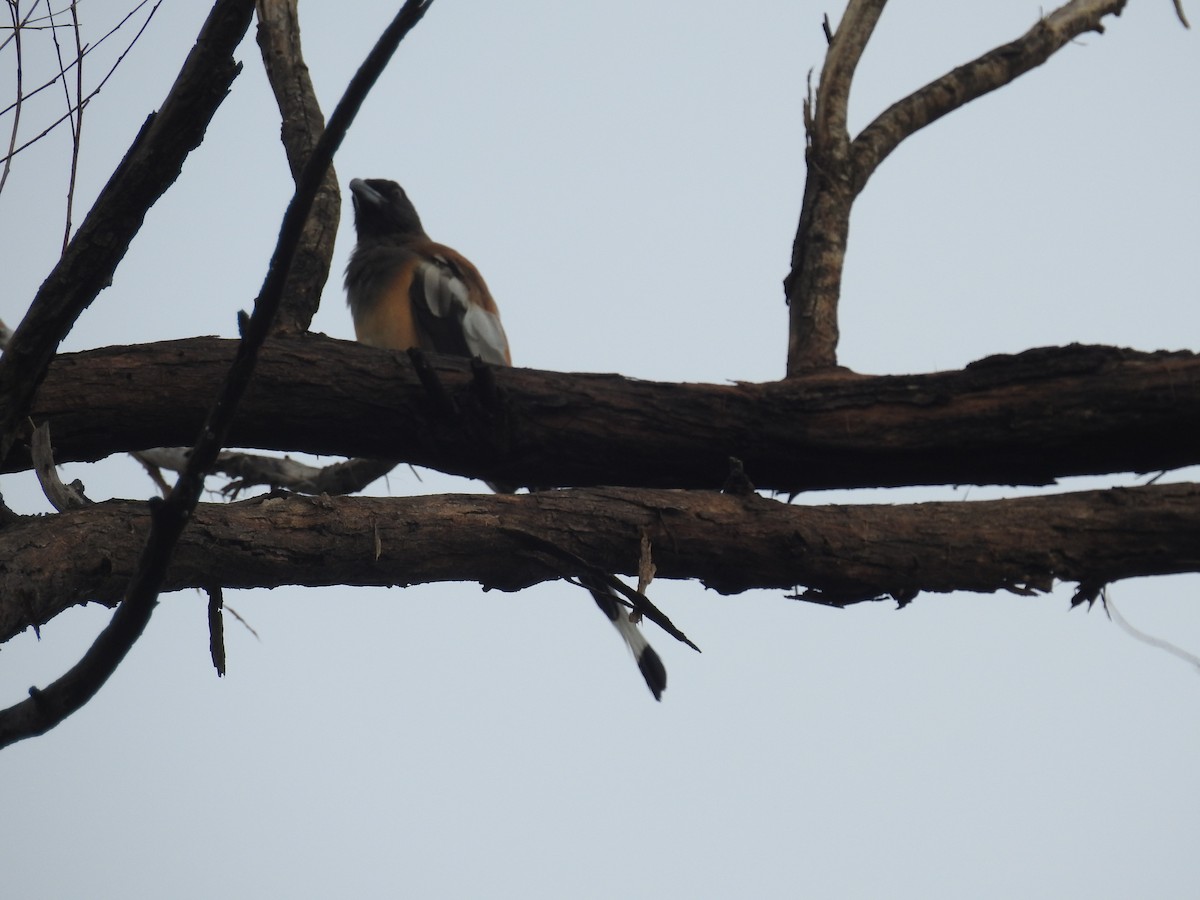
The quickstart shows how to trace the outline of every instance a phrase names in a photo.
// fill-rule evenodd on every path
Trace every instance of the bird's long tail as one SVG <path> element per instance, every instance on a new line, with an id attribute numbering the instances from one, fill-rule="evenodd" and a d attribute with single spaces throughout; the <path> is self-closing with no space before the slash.
<path id="1" fill-rule="evenodd" d="M 660 657 L 647 641 L 640 628 L 630 618 L 628 610 L 610 587 L 595 579 L 584 576 L 580 578 L 581 583 L 589 590 L 601 610 L 613 624 L 631 652 L 648 687 L 656 700 L 661 701 L 661 696 L 666 687 L 666 671 Z"/>

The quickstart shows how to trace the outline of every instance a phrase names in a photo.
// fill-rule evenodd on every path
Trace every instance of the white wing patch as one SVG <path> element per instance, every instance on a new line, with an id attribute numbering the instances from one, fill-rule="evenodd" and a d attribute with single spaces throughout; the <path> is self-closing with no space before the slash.
<path id="1" fill-rule="evenodd" d="M 469 303 L 469 289 L 446 260 L 441 257 L 434 257 L 432 262 L 421 262 L 420 269 L 423 279 L 423 290 L 426 301 L 433 313 L 442 319 L 453 315 L 460 320 L 467 311 Z"/>
<path id="2" fill-rule="evenodd" d="M 498 317 L 494 314 L 477 305 L 472 304 L 468 307 L 461 323 L 468 348 L 485 362 L 494 365 L 509 365 L 509 352 L 505 333 Z"/>
<path id="3" fill-rule="evenodd" d="M 434 256 L 431 260 L 420 263 L 417 275 L 421 278 L 424 298 L 431 312 L 439 318 L 456 320 L 461 329 L 468 350 L 485 362 L 496 365 L 509 365 L 507 338 L 497 315 L 470 301 L 470 290 L 451 263 L 442 256 Z"/>

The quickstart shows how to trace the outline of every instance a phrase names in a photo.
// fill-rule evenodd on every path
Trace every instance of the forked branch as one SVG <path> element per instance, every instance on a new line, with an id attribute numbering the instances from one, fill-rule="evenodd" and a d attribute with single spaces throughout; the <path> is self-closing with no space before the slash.
<path id="1" fill-rule="evenodd" d="M 848 97 L 855 69 L 886 0 L 852 0 L 833 35 L 814 100 L 805 106 L 807 180 L 789 274 L 784 284 L 789 310 L 788 376 L 835 366 L 838 335 L 837 313 L 852 204 L 878 166 L 904 139 L 957 108 L 1008 83 L 1041 64 L 1076 37 L 1090 31 L 1103 32 L 1102 18 L 1120 13 L 1127 0 L 1073 0 L 1042 19 L 1023 36 L 961 66 L 894 104 L 851 141 L 846 131 Z"/>

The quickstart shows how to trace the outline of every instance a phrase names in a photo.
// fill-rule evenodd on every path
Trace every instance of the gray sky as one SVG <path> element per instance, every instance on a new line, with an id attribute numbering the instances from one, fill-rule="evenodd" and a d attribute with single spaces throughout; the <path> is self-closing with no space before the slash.
<path id="1" fill-rule="evenodd" d="M 886 603 L 834 612 L 761 591 L 725 598 L 692 583 L 655 582 L 650 595 L 705 651 L 700 656 L 650 629 L 671 677 L 662 705 L 653 702 L 616 636 L 581 590 L 555 583 L 510 596 L 465 583 L 398 590 L 285 588 L 228 595 L 262 640 L 228 621 L 229 676 L 218 681 L 208 660 L 204 599 L 192 592 L 165 597 L 142 641 L 93 703 L 50 734 L 0 752 L 0 860 L 6 897 L 242 897 L 1195 897 L 1200 816 L 1200 675 L 1183 662 L 1129 639 L 1099 612 L 1068 611 L 1069 585 L 1047 597 L 924 595 L 900 613 Z M 517 365 L 678 381 L 771 380 L 783 374 L 787 321 L 781 293 L 803 185 L 801 108 L 807 71 L 822 64 L 821 5 L 790 2 L 437 2 L 384 76 L 336 160 L 340 177 L 393 177 L 407 186 L 431 235 L 473 258 L 499 301 Z M 982 356 L 1074 341 L 1195 350 L 1200 335 L 1196 267 L 1200 220 L 1200 52 L 1165 0 L 1142 0 L 1017 83 L 943 120 L 905 144 L 877 173 L 854 211 L 843 296 L 841 362 L 861 372 L 897 373 L 956 368 Z M 178 184 L 153 211 L 116 277 L 68 339 L 65 350 L 236 331 L 235 316 L 256 295 L 290 190 L 274 109 L 253 42 L 245 43 L 245 70 Z M 942 72 L 1026 31 L 1041 5 L 892 3 L 867 50 L 852 97 L 852 128 Z M 207 5 L 170 3 L 86 113 L 78 219 L 174 76 Z M 0 316 L 14 326 L 56 257 L 67 176 L 65 132 L 19 157 L 0 203 Z M 305 4 L 305 53 L 327 111 L 395 8 L 390 3 Z M 0 650 L 0 703 L 12 703 L 74 662 L 109 614 L 75 610 Z M 1117 607 L 1140 628 L 1200 650 L 1198 577 L 1118 583 Z M 153 487 L 131 460 L 64 468 L 96 497 L 149 497 Z M 951 488 L 802 496 L 805 503 L 1016 497 L 1015 489 Z M 352 338 L 339 278 L 354 237 L 347 214 L 317 330 Z M 399 469 L 372 493 L 480 490 L 481 484 Z M 46 509 L 27 477 L 5 476 L 0 489 L 18 511 Z M 92 38 L 116 18 L 103 4 L 82 5 Z M 1073 479 L 1059 489 L 1142 482 L 1143 478 Z"/>

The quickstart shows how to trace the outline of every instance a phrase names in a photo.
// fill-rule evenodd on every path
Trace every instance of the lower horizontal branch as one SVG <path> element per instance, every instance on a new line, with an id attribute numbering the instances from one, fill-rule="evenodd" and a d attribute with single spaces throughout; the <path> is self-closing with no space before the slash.
<path id="1" fill-rule="evenodd" d="M 1200 571 L 1200 485 L 1138 487 L 989 502 L 945 502 L 908 505 L 806 506 L 719 493 L 628 489 L 577 489 L 522 495 L 450 495 L 409 498 L 269 497 L 232 504 L 201 504 L 179 544 L 163 590 L 219 586 L 230 588 L 347 585 L 406 585 L 442 581 L 476 581 L 487 587 L 512 590 L 577 572 L 536 548 L 547 541 L 606 571 L 637 572 L 643 534 L 648 536 L 658 577 L 699 580 L 722 593 L 804 586 L 826 602 L 841 603 L 888 596 L 906 599 L 921 591 L 1048 591 L 1056 580 L 1095 585 L 1130 577 Z M 145 504 L 115 501 L 65 513 L 26 520 L 0 529 L 0 641 L 45 622 L 65 608 L 92 600 L 115 605 L 134 566 L 148 525 Z"/>

